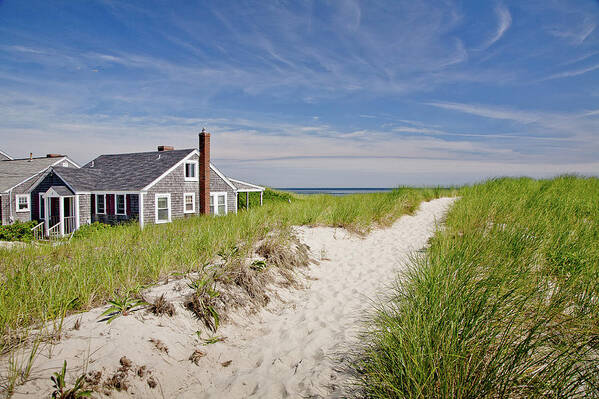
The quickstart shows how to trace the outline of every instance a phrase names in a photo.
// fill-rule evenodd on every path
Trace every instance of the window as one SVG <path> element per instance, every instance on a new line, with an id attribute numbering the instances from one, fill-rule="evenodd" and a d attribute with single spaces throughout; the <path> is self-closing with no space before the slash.
<path id="1" fill-rule="evenodd" d="M 226 194 L 224 191 L 219 193 L 211 193 L 210 198 L 210 210 L 211 214 L 216 215 L 224 215 L 227 213 Z"/>
<path id="2" fill-rule="evenodd" d="M 126 195 L 122 194 L 117 194 L 116 197 L 116 214 L 119 215 L 126 215 Z"/>
<path id="3" fill-rule="evenodd" d="M 195 213 L 195 193 L 185 193 L 184 196 L 184 213 Z"/>
<path id="4" fill-rule="evenodd" d="M 100 194 L 96 195 L 96 214 L 106 214 L 106 195 L 104 194 Z"/>
<path id="5" fill-rule="evenodd" d="M 39 198 L 39 204 L 38 208 L 39 212 L 39 220 L 44 220 L 45 218 L 45 201 L 43 192 L 38 194 Z"/>
<path id="6" fill-rule="evenodd" d="M 69 165 L 70 164 L 66 161 L 62 162 L 62 164 L 63 167 L 68 167 Z"/>
<path id="7" fill-rule="evenodd" d="M 156 223 L 167 223 L 171 221 L 171 207 L 170 194 L 156 194 L 155 199 L 155 219 Z"/>
<path id="8" fill-rule="evenodd" d="M 186 162 L 185 165 L 185 181 L 196 181 L 198 180 L 197 171 L 197 167 L 198 163 L 195 161 L 191 161 L 193 162 Z"/>
<path id="9" fill-rule="evenodd" d="M 24 195 L 16 195 L 16 198 L 17 212 L 26 212 L 30 211 L 30 195 L 26 194 Z"/>

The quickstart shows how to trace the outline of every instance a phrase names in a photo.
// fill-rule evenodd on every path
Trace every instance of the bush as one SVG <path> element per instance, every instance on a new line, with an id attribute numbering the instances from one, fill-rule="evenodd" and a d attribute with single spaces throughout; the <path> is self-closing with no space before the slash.
<path id="1" fill-rule="evenodd" d="M 33 232 L 30 230 L 38 224 L 38 223 L 34 221 L 30 221 L 28 222 L 16 222 L 11 225 L 0 226 L 0 240 L 5 241 L 29 241 L 33 239 Z"/>

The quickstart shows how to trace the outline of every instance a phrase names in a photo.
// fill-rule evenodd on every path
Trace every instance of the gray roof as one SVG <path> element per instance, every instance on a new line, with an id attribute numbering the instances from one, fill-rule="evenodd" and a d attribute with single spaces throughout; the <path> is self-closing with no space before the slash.
<path id="1" fill-rule="evenodd" d="M 5 192 L 25 181 L 41 173 L 54 164 L 59 163 L 67 158 L 66 157 L 56 158 L 50 158 L 44 157 L 42 158 L 8 160 L 0 161 L 0 192 Z"/>
<path id="2" fill-rule="evenodd" d="M 58 195 L 63 196 L 70 196 L 74 194 L 70 189 L 64 186 L 53 186 L 47 191 L 51 190 L 50 189 L 55 191 Z"/>
<path id="3" fill-rule="evenodd" d="M 250 191 L 264 191 L 265 189 L 266 188 L 260 186 L 228 177 L 228 178 L 231 182 L 237 189 L 237 191 L 243 192 Z"/>
<path id="4" fill-rule="evenodd" d="M 60 177 L 74 189 L 79 192 L 84 191 L 139 191 L 151 183 L 191 153 L 195 149 L 182 149 L 184 150 L 161 151 L 138 153 L 103 155 L 90 162 L 80 169 L 56 167 L 53 168 Z"/>

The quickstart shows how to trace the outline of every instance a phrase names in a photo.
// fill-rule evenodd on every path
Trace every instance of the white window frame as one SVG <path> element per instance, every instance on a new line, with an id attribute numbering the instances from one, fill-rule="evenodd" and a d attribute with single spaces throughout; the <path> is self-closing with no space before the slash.
<path id="1" fill-rule="evenodd" d="M 40 219 L 41 220 L 45 220 L 46 216 L 46 206 L 44 197 L 44 193 L 38 193 L 39 200 L 38 205 L 38 215 Z M 44 213 L 42 218 L 42 216 L 41 209 L 42 211 L 42 203 L 43 205 Z"/>
<path id="2" fill-rule="evenodd" d="M 211 191 L 210 196 L 212 199 L 214 206 L 214 211 L 216 211 L 212 214 L 215 216 L 219 216 L 226 215 L 228 212 L 227 196 L 227 192 L 212 192 Z M 218 213 L 218 208 L 217 197 L 224 195 L 225 200 L 224 203 L 225 207 L 225 211 L 223 215 Z"/>
<path id="3" fill-rule="evenodd" d="M 171 197 L 170 193 L 164 193 L 162 194 L 155 194 L 155 205 L 154 203 L 155 211 L 155 224 L 169 223 L 171 222 L 172 210 L 171 201 Z M 166 198 L 167 200 L 168 212 L 168 220 L 159 220 L 158 217 L 158 200 L 161 198 Z"/>
<path id="4" fill-rule="evenodd" d="M 196 193 L 191 192 L 189 193 L 184 193 L 183 198 L 183 212 L 188 214 L 189 213 L 195 213 L 196 211 Z M 186 203 L 186 198 L 188 197 L 191 196 L 193 200 L 192 203 L 193 209 L 190 211 L 187 210 Z"/>
<path id="5" fill-rule="evenodd" d="M 199 162 L 197 161 L 188 161 L 184 162 L 184 177 L 185 181 L 198 181 L 199 169 Z M 196 176 L 192 177 L 187 177 L 187 165 L 188 165 L 190 164 L 194 165 L 194 171 L 195 169 L 194 175 Z"/>
<path id="6" fill-rule="evenodd" d="M 16 212 L 30 212 L 31 206 L 31 201 L 30 194 L 17 194 L 15 198 Z M 27 208 L 25 209 L 20 209 L 19 204 L 19 200 L 24 197 L 27 201 Z"/>
<path id="7" fill-rule="evenodd" d="M 127 215 L 127 199 L 126 194 L 115 194 L 115 214 L 118 215 Z M 124 211 L 123 213 L 119 213 L 118 210 L 118 199 L 116 199 L 120 196 L 122 196 L 124 199 Z"/>
<path id="8" fill-rule="evenodd" d="M 96 194 L 95 197 L 95 214 L 100 215 L 106 215 L 107 209 L 107 207 L 106 194 Z M 104 208 L 103 212 L 99 212 L 98 207 L 98 199 L 99 197 L 103 197 Z"/>

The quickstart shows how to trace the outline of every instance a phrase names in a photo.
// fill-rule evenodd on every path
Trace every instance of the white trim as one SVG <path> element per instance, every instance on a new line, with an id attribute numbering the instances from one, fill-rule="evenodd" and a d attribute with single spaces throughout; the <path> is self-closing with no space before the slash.
<path id="1" fill-rule="evenodd" d="M 96 194 L 95 197 L 95 214 L 98 215 L 106 215 L 107 213 L 107 207 L 106 194 Z M 103 212 L 99 212 L 98 209 L 98 199 L 100 196 L 103 197 L 104 201 L 104 210 Z"/>
<path id="2" fill-rule="evenodd" d="M 45 220 L 47 211 L 46 210 L 44 193 L 40 192 L 38 194 L 39 201 L 38 204 L 38 216 L 40 219 L 41 220 Z M 44 215 L 42 219 L 41 212 L 41 205 L 43 201 L 44 207 Z"/>
<path id="3" fill-rule="evenodd" d="M 224 180 L 226 184 L 230 186 L 235 192 L 237 189 L 225 175 L 221 172 L 211 163 L 210 162 L 210 167 L 220 178 Z"/>
<path id="4" fill-rule="evenodd" d="M 188 160 L 194 155 L 198 155 L 199 157 L 199 153 L 198 151 L 194 149 L 189 154 L 179 161 L 160 176 L 156 179 L 140 190 L 141 191 L 146 191 L 148 190 L 162 179 L 168 175 L 183 163 Z"/>
<path id="5" fill-rule="evenodd" d="M 15 194 L 15 202 L 16 212 L 19 213 L 30 212 L 31 208 L 31 198 L 30 194 Z M 25 209 L 19 209 L 19 199 L 22 198 L 26 198 L 27 200 L 27 208 Z"/>
<path id="6" fill-rule="evenodd" d="M 183 213 L 195 213 L 196 209 L 196 193 L 194 192 L 188 192 L 183 194 Z M 193 201 L 192 202 L 193 209 L 190 211 L 189 212 L 186 208 L 186 197 L 189 197 L 187 196 L 192 196 Z"/>
<path id="7" fill-rule="evenodd" d="M 187 182 L 191 181 L 196 183 L 199 179 L 198 175 L 199 173 L 199 162 L 196 160 L 192 161 L 186 161 L 184 164 L 184 180 Z M 194 172 L 194 177 L 188 177 L 186 176 L 187 170 L 187 165 L 189 164 L 193 164 L 195 169 Z"/>
<path id="8" fill-rule="evenodd" d="M 66 156 L 58 158 L 58 161 L 53 164 L 49 165 L 52 166 L 56 166 L 60 163 L 64 161 L 67 161 L 77 168 L 80 168 L 80 166 L 69 158 L 68 156 Z"/>
<path id="9" fill-rule="evenodd" d="M 96 191 L 80 191 L 76 193 L 81 194 L 100 194 L 100 195 L 105 194 L 134 195 L 139 194 L 142 192 L 140 191 L 113 191 L 115 190 L 107 191 L 102 191 L 98 190 Z"/>
<path id="10" fill-rule="evenodd" d="M 139 215 L 140 229 L 142 229 L 143 231 L 144 225 L 144 197 L 145 193 L 139 193 Z"/>
<path id="11" fill-rule="evenodd" d="M 75 207 L 75 228 L 77 231 L 80 227 L 80 209 L 79 211 L 80 203 L 80 198 L 79 194 L 76 194 L 75 197 L 74 205 Z"/>
<path id="12" fill-rule="evenodd" d="M 170 223 L 171 221 L 171 194 L 169 193 L 159 193 L 155 194 L 155 224 Z M 160 221 L 158 218 L 158 199 L 160 199 L 161 198 L 167 198 L 168 216 L 168 220 L 164 220 Z"/>
<path id="13" fill-rule="evenodd" d="M 0 154 L 1 154 L 8 158 L 8 160 L 14 160 L 11 156 L 4 152 L 5 151 L 0 150 Z"/>
<path id="14" fill-rule="evenodd" d="M 250 183 L 243 181 L 237 179 L 229 178 L 230 181 L 235 183 L 235 182 L 251 186 L 255 188 L 255 190 L 238 190 L 241 191 L 248 191 L 252 192 L 257 191 L 264 191 L 265 189 L 265 187 L 260 186 Z"/>
<path id="15" fill-rule="evenodd" d="M 211 192 L 209 197 L 215 197 L 213 200 L 212 199 L 214 206 L 214 211 L 212 214 L 217 216 L 221 216 L 221 215 L 218 211 L 218 206 L 217 197 L 220 196 L 224 195 L 225 201 L 224 200 L 225 210 L 224 215 L 228 214 L 228 209 L 227 192 Z M 207 205 L 210 207 L 210 204 Z"/>
<path id="16" fill-rule="evenodd" d="M 115 198 L 115 215 L 120 215 L 122 216 L 127 215 L 127 198 L 126 194 L 114 194 Z M 118 203 L 117 196 L 123 196 L 124 198 L 124 211 L 123 213 L 119 213 L 118 210 Z"/>

